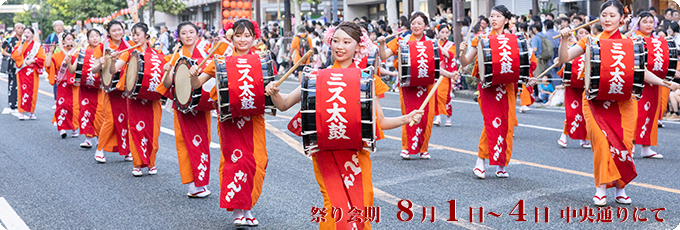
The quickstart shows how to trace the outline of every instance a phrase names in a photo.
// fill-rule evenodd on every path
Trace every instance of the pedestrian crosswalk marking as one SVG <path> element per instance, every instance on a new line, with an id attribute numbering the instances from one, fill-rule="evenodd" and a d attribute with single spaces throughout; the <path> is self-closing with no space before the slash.
<path id="1" fill-rule="evenodd" d="M 0 220 L 7 229 L 8 230 L 28 230 L 29 228 L 25 223 L 18 215 L 5 199 L 6 198 L 0 197 Z M 1 225 L 0 230 L 4 230 Z"/>

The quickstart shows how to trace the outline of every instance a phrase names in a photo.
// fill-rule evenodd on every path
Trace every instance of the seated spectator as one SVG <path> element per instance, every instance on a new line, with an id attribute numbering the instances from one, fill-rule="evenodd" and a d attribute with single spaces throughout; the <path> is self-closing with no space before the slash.
<path id="1" fill-rule="evenodd" d="M 538 85 L 539 93 L 539 98 L 542 102 L 544 105 L 550 102 L 551 99 L 555 90 L 553 86 L 547 81 L 547 78 L 543 78 L 542 84 Z"/>

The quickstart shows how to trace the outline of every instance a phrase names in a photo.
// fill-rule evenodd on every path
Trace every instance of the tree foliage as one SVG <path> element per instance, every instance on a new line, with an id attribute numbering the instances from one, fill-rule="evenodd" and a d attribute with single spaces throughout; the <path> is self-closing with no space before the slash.
<path id="1" fill-rule="evenodd" d="M 52 22 L 56 20 L 63 20 L 65 25 L 75 25 L 77 20 L 84 20 L 93 17 L 106 17 L 114 12 L 128 7 L 126 0 L 107 0 L 103 1 L 81 0 L 42 0 L 42 4 L 39 10 L 31 10 L 15 14 L 13 21 L 15 23 L 20 22 L 26 25 L 30 26 L 32 22 L 38 22 L 44 34 L 49 34 L 53 32 L 52 26 Z M 171 14 L 180 14 L 186 7 L 183 0 L 155 0 L 155 10 Z M 39 5 L 41 0 L 8 0 L 7 4 L 20 4 Z M 4 18 L 0 17 L 0 23 L 2 23 Z"/>

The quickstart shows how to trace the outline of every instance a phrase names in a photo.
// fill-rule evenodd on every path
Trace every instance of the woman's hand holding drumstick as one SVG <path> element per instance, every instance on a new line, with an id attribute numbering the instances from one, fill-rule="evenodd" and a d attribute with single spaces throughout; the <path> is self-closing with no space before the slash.
<path id="1" fill-rule="evenodd" d="M 436 90 L 443 80 L 445 78 L 441 76 L 439 78 L 433 87 L 430 91 L 425 99 L 417 111 L 423 112 L 428 103 L 433 96 L 435 94 Z M 414 120 L 409 123 L 409 126 L 412 126 L 420 122 Z M 408 114 L 411 115 L 414 111 Z"/>

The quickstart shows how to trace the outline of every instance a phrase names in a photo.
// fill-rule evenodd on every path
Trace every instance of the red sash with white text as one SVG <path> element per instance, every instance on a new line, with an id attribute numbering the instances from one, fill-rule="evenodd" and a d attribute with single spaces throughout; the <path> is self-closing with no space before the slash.
<path id="1" fill-rule="evenodd" d="M 360 168 L 358 156 L 359 152 L 355 150 L 328 150 L 317 153 L 313 156 L 319 169 L 321 175 L 323 179 L 323 184 L 329 197 L 333 207 L 339 207 L 343 210 L 348 210 L 353 207 L 355 207 L 360 210 L 364 210 L 363 177 L 363 173 Z M 335 223 L 337 229 L 363 229 L 365 224 L 349 223 L 347 217 Z"/>
<path id="2" fill-rule="evenodd" d="M 115 90 L 108 93 L 111 107 L 111 111 L 114 127 L 114 131 L 117 137 L 117 150 L 119 155 L 123 156 L 128 155 L 130 152 L 129 146 L 130 146 L 128 131 L 129 133 L 128 125 L 128 121 L 127 117 L 128 115 L 127 98 L 123 96 L 123 91 Z"/>
<path id="3" fill-rule="evenodd" d="M 287 126 L 288 130 L 292 133 L 298 136 L 302 136 L 301 133 L 302 132 L 301 125 L 302 122 L 301 117 L 301 112 L 298 112 L 289 122 L 289 123 Z"/>
<path id="4" fill-rule="evenodd" d="M 589 107 L 598 126 L 604 133 L 608 142 L 612 158 L 620 174 L 622 180 L 626 185 L 635 178 L 637 174 L 630 150 L 626 146 L 623 142 L 624 137 L 619 102 L 614 101 L 592 100 L 588 100 Z M 628 100 L 632 100 L 630 96 Z"/>
<path id="5" fill-rule="evenodd" d="M 57 85 L 57 100 L 55 112 L 54 116 L 56 117 L 57 126 L 58 130 L 74 130 L 78 128 L 73 125 L 74 110 L 73 85 L 66 82 L 63 82 Z"/>
<path id="6" fill-rule="evenodd" d="M 423 146 L 425 138 L 425 133 L 428 124 L 427 120 L 430 109 L 425 109 L 422 117 L 425 118 L 421 122 L 412 126 L 406 125 L 402 126 L 403 129 L 406 129 L 407 137 L 408 154 L 419 154 L 422 146 Z M 407 114 L 414 110 L 418 110 L 429 92 L 427 86 L 418 86 L 416 87 L 401 87 L 404 103 L 404 110 L 402 110 L 402 114 Z M 434 103 L 434 99 L 427 103 Z M 436 90 L 435 88 L 430 90 Z M 428 106 L 424 107 L 428 108 Z"/>
<path id="7" fill-rule="evenodd" d="M 256 172 L 256 164 L 254 156 L 254 123 L 250 116 L 244 117 L 235 117 L 218 123 L 219 132 L 223 160 L 225 158 L 222 174 L 222 180 L 220 192 L 220 207 L 228 209 L 241 209 L 250 210 L 253 204 L 251 195 L 254 187 L 254 176 Z M 258 117 L 264 115 L 254 115 Z"/>
<path id="8" fill-rule="evenodd" d="M 154 133 L 154 101 L 148 100 L 138 100 L 128 99 L 127 102 L 129 111 L 135 111 L 128 113 L 128 120 L 130 136 L 134 142 L 135 147 L 141 159 L 142 163 L 141 167 L 147 167 L 150 162 L 150 157 L 153 151 Z"/>
<path id="9" fill-rule="evenodd" d="M 82 75 L 80 85 L 89 88 L 100 89 L 100 73 L 91 71 L 91 70 L 94 65 L 97 58 L 93 55 L 94 53 L 94 49 L 88 48 L 85 53 L 82 69 Z"/>
<path id="10" fill-rule="evenodd" d="M 517 38 L 514 34 L 503 34 L 501 35 L 489 35 L 489 44 L 492 51 L 491 53 L 493 69 L 492 67 L 493 80 L 492 85 L 514 83 L 518 82 L 519 78 L 520 59 Z"/>
<path id="11" fill-rule="evenodd" d="M 601 67 L 599 83 L 599 91 L 596 100 L 611 100 L 624 101 L 630 99 L 633 85 L 634 67 L 634 52 L 633 41 L 629 39 L 600 39 L 601 53 Z"/>
<path id="12" fill-rule="evenodd" d="M 581 55 L 576 58 L 572 61 L 571 70 L 571 80 L 570 87 L 573 88 L 580 89 L 584 89 L 585 87 L 585 82 L 583 78 L 580 78 L 580 73 L 583 71 L 585 63 L 584 55 Z"/>
<path id="13" fill-rule="evenodd" d="M 352 149 L 357 150 L 362 149 L 361 108 L 359 103 L 360 99 L 360 69 L 356 68 L 336 68 L 332 69 L 318 70 L 317 86 L 316 93 L 317 97 L 316 104 L 316 121 L 318 145 L 320 150 L 329 150 Z"/>
<path id="14" fill-rule="evenodd" d="M 646 44 L 647 51 L 647 69 L 655 75 L 660 78 L 664 79 L 668 71 L 669 61 L 670 63 L 669 55 L 668 44 L 665 38 L 658 38 L 650 37 L 644 39 Z"/>
<path id="15" fill-rule="evenodd" d="M 635 144 L 644 145 L 652 145 L 652 133 L 656 132 L 658 127 L 657 124 L 658 117 L 656 117 L 659 104 L 659 96 L 660 86 L 653 85 L 648 83 L 643 83 L 645 84 L 641 99 L 637 102 L 638 110 L 635 137 Z"/>
<path id="16" fill-rule="evenodd" d="M 509 94 L 514 94 L 514 91 L 508 92 L 508 88 L 512 89 L 517 87 L 506 87 L 506 84 L 499 84 L 486 88 L 480 89 L 479 96 L 479 102 L 482 109 L 484 124 L 484 128 L 486 135 L 489 154 L 490 165 L 496 165 L 505 166 L 508 159 L 506 159 L 506 149 L 509 147 L 506 139 L 509 129 L 509 109 L 515 109 L 513 108 L 509 108 Z"/>
<path id="17" fill-rule="evenodd" d="M 582 108 L 582 100 L 584 89 L 585 88 L 565 87 L 565 100 L 566 124 L 566 130 L 570 138 L 579 140 L 583 140 L 587 139 L 587 131 L 586 127 L 585 120 Z M 572 71 L 572 78 L 577 76 Z M 574 81 L 572 80 L 572 87 Z"/>
<path id="18" fill-rule="evenodd" d="M 238 56 L 231 56 L 226 61 L 226 66 L 229 85 L 229 96 L 231 112 L 233 117 L 240 117 L 254 115 L 264 114 L 265 97 L 264 92 L 264 87 L 261 64 L 259 55 L 250 54 Z"/>
<path id="19" fill-rule="evenodd" d="M 411 62 L 410 75 L 411 73 L 410 86 L 413 87 L 418 86 L 422 86 L 434 84 L 435 81 L 434 76 L 435 69 L 434 58 L 434 46 L 432 41 L 427 40 L 425 41 L 408 41 L 409 53 Z"/>
<path id="20" fill-rule="evenodd" d="M 164 73 L 162 68 L 165 63 L 164 58 L 162 54 L 157 52 L 151 48 L 147 48 L 144 54 L 144 78 L 142 82 L 141 89 L 138 94 L 136 98 L 138 99 L 155 100 L 160 100 L 162 96 L 156 89 L 161 82 L 161 79 Z"/>
<path id="21" fill-rule="evenodd" d="M 179 111 L 175 111 L 176 118 L 181 130 L 184 141 L 184 145 L 187 151 L 193 175 L 193 181 L 196 187 L 208 185 L 209 181 L 210 167 L 210 149 L 209 149 L 211 137 L 209 131 L 210 124 L 209 111 L 197 111 L 185 114 Z"/>
<path id="22" fill-rule="evenodd" d="M 99 89 L 97 88 L 80 87 L 79 93 L 80 111 L 79 117 L 80 127 L 80 134 L 88 135 L 92 136 L 96 135 L 96 131 L 94 127 L 94 120 L 96 117 L 96 112 L 98 104 Z"/>

